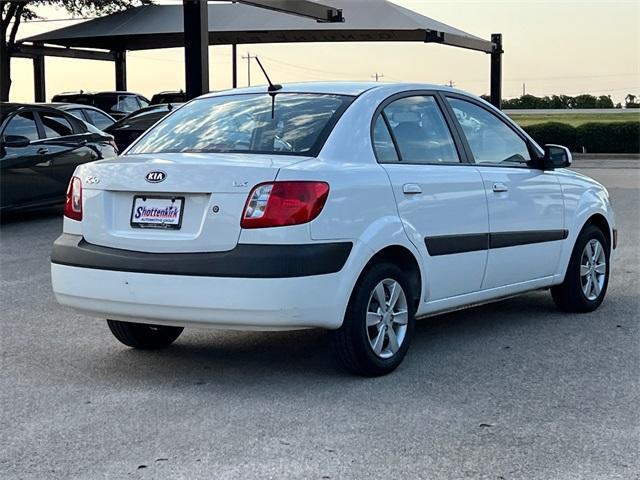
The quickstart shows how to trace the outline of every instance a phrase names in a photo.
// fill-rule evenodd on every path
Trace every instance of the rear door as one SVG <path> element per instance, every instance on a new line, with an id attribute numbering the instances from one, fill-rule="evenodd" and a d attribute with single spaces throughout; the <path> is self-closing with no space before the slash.
<path id="1" fill-rule="evenodd" d="M 87 146 L 86 131 L 83 131 L 78 120 L 62 112 L 51 109 L 41 109 L 36 112 L 42 139 L 37 142 L 40 159 L 36 166 L 49 180 L 49 188 L 46 196 L 57 199 L 63 198 L 70 179 L 75 169 L 78 165 L 98 159 L 97 153 Z"/>
<path id="2" fill-rule="evenodd" d="M 482 177 L 488 201 L 490 234 L 490 246 L 486 277 L 483 288 L 487 289 L 515 284 L 554 275 L 557 269 L 563 240 L 567 235 L 564 229 L 563 199 L 559 180 L 553 171 L 544 171 L 538 168 L 526 138 L 505 120 L 478 101 L 460 96 L 447 95 L 447 101 L 465 139 L 467 149 Z"/>
<path id="3" fill-rule="evenodd" d="M 431 301 L 474 292 L 480 290 L 487 260 L 488 215 L 486 198 L 480 173 L 465 161 L 464 155 L 456 146 L 455 135 L 442 112 L 441 100 L 434 94 L 427 92 L 393 97 L 385 103 L 374 122 L 373 140 L 377 158 L 387 172 L 392 185 L 399 213 L 409 238 L 422 253 L 430 281 L 428 297 Z"/>

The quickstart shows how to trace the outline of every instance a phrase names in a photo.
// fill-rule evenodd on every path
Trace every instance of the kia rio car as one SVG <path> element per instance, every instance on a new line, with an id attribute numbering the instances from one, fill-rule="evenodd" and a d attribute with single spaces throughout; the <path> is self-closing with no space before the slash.
<path id="1" fill-rule="evenodd" d="M 609 279 L 610 256 L 617 243 L 614 217 L 607 189 L 590 178 L 568 170 L 571 154 L 561 146 L 540 147 L 506 116 L 479 98 L 446 87 L 423 85 L 311 83 L 220 92 L 197 98 L 174 111 L 134 142 L 121 157 L 79 166 L 68 188 L 63 234 L 55 243 L 52 255 L 53 288 L 59 303 L 105 319 L 116 338 L 130 347 L 149 349 L 169 346 L 186 327 L 259 330 L 330 329 L 337 356 L 349 371 L 368 376 L 387 374 L 400 364 L 413 337 L 415 319 L 532 290 L 550 288 L 555 303 L 566 312 L 590 312 L 603 302 Z"/>

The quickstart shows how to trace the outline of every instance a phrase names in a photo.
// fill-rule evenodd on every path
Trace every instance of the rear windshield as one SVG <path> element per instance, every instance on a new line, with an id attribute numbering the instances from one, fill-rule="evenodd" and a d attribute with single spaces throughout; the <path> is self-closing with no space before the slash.
<path id="1" fill-rule="evenodd" d="M 335 95 L 281 93 L 273 95 L 261 93 L 223 96 L 199 99 L 185 105 L 148 132 L 129 152 L 135 154 L 180 152 L 197 153 L 207 152 L 218 153 L 259 153 L 293 155 L 316 155 L 339 117 L 352 101 L 354 97 Z"/>

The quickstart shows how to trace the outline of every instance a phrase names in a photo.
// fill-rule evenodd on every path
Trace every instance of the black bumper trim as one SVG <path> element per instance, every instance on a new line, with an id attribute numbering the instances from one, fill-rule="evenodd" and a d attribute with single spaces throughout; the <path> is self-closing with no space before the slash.
<path id="1" fill-rule="evenodd" d="M 79 235 L 62 234 L 54 243 L 51 262 L 55 264 L 78 267 L 105 270 L 168 275 L 243 278 L 286 278 L 328 274 L 338 272 L 344 267 L 352 248 L 351 242 L 284 245 L 252 244 L 239 244 L 232 250 L 225 252 L 187 253 L 150 253 L 125 250 L 94 245 L 87 242 Z"/>

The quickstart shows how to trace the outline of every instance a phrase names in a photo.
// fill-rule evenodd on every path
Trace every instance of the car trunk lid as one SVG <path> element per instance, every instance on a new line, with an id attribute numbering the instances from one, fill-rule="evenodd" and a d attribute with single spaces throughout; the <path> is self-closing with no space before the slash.
<path id="1" fill-rule="evenodd" d="M 256 184 L 275 180 L 279 169 L 306 159 L 298 156 L 243 154 L 170 153 L 166 154 L 127 155 L 117 159 L 84 165 L 79 172 L 83 183 L 84 213 L 82 229 L 85 240 L 93 244 L 129 250 L 160 253 L 229 251 L 236 246 L 241 231 L 240 222 L 248 194 Z M 168 209 L 175 209 L 176 217 L 167 220 L 164 216 Z"/>

